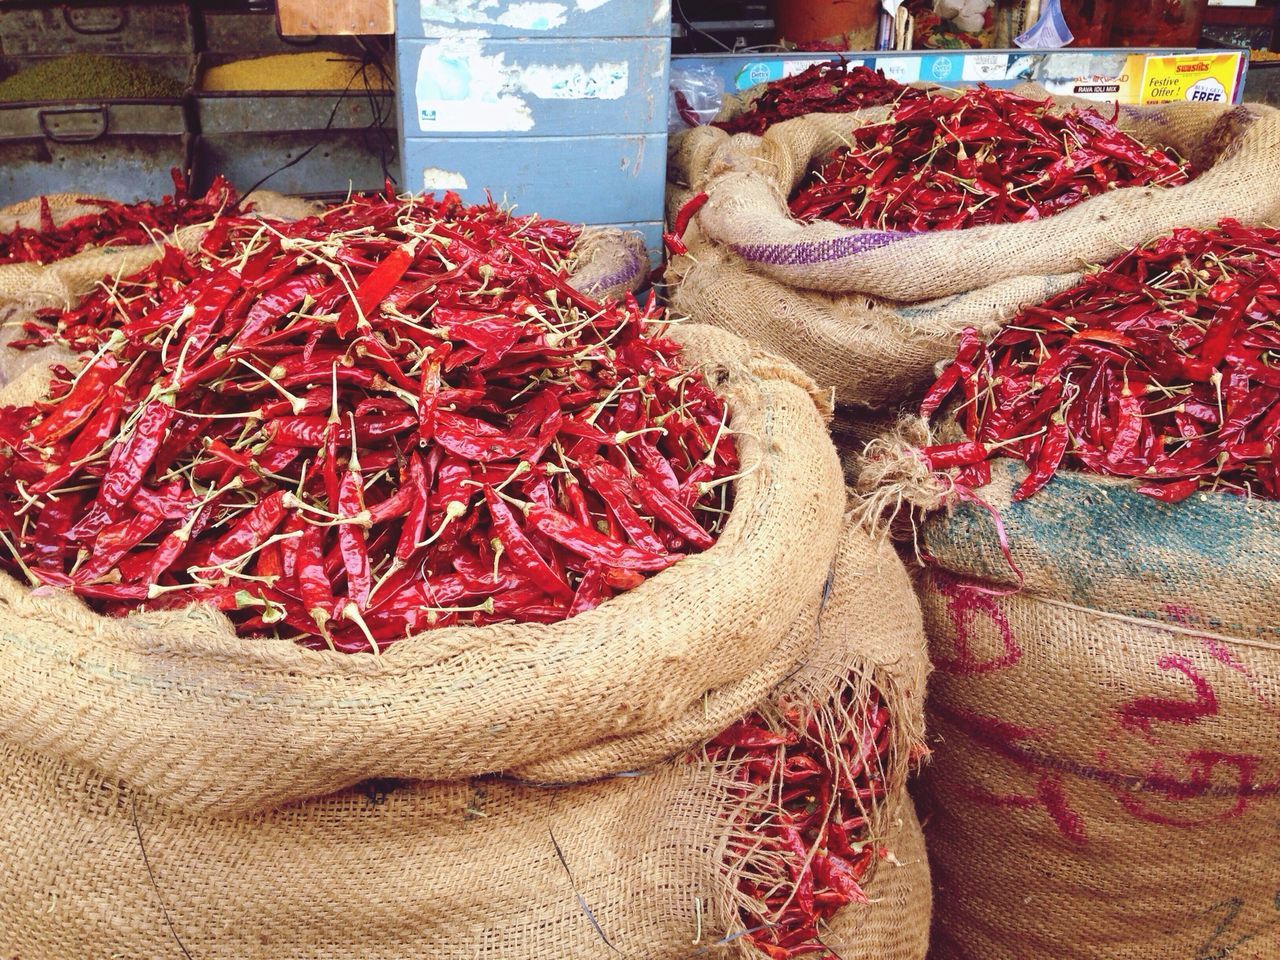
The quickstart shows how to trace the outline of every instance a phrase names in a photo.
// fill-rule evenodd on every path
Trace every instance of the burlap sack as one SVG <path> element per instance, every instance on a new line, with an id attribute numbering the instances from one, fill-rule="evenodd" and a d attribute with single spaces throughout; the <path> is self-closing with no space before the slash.
<path id="1" fill-rule="evenodd" d="M 723 248 L 694 240 L 689 256 L 674 259 L 667 272 L 672 309 L 699 323 L 714 324 L 744 337 L 800 366 L 821 386 L 833 389 L 836 402 L 876 409 L 891 406 L 924 389 L 932 379 L 935 363 L 954 356 L 959 332 L 972 325 L 988 337 L 1026 305 L 1040 302 L 1078 282 L 1079 274 L 1014 278 L 968 293 L 915 304 L 889 303 L 860 294 L 834 295 L 794 288 L 755 272 L 739 256 Z"/>
<path id="2" fill-rule="evenodd" d="M 1190 960 L 1280 957 L 1280 641 L 1280 504 L 1204 494 L 1178 505 L 1163 505 L 1113 481 L 1066 472 L 1025 503 L 1011 503 L 1011 491 L 1026 473 L 1020 463 L 998 461 L 990 485 L 977 492 L 1001 518 L 1025 586 L 1021 589 L 1001 553 L 990 513 L 967 505 L 925 523 L 921 543 L 935 562 L 918 584 L 936 672 L 931 682 L 930 721 L 936 749 L 922 787 L 938 902 L 934 956 L 941 960 Z"/>
<path id="3" fill-rule="evenodd" d="M 0 264 L 0 307 L 15 306 L 22 310 L 70 307 L 105 279 L 122 277 L 143 270 L 162 255 L 161 243 L 143 245 L 91 247 L 71 256 L 48 264 L 26 263 Z M 270 220 L 295 220 L 321 212 L 324 206 L 316 202 L 282 195 L 269 191 L 257 191 L 252 195 L 253 215 Z M 18 225 L 35 228 L 39 225 L 39 197 L 0 210 L 0 230 L 11 230 Z M 99 209 L 80 202 L 84 196 L 52 195 L 48 198 L 56 224 Z M 164 237 L 164 242 L 190 253 L 197 248 L 209 228 L 207 224 L 182 227 Z"/>
<path id="4" fill-rule="evenodd" d="M 871 108 L 854 114 L 810 115 L 776 125 L 759 138 L 739 134 L 716 148 L 704 171 L 693 167 L 690 186 L 711 196 L 697 217 L 708 241 L 738 253 L 753 271 L 802 289 L 839 293 L 861 292 L 889 300 L 919 301 L 970 291 L 1005 279 L 1072 272 L 1083 263 L 1099 262 L 1179 226 L 1207 228 L 1228 216 L 1252 223 L 1267 222 L 1280 213 L 1280 111 L 1257 103 L 1232 107 L 1183 102 L 1159 108 L 1126 108 L 1118 124 L 1143 143 L 1171 148 L 1193 161 L 1200 174 L 1189 184 L 1173 188 L 1121 188 L 1091 199 L 1045 220 L 921 234 L 852 229 L 824 221 L 803 224 L 791 219 L 785 201 L 805 174 L 811 161 L 844 144 L 853 125 L 884 120 L 888 108 Z M 1044 95 L 1030 85 L 1017 92 Z"/>
<path id="5" fill-rule="evenodd" d="M 12 580 L 0 578 L 0 628 L 12 641 L 0 657 L 0 737 L 121 777 L 172 807 L 235 814 L 325 793 L 374 777 L 449 779 L 524 767 L 541 780 L 537 765 L 559 758 L 558 779 L 577 781 L 626 769 L 605 755 L 616 741 L 639 741 L 618 756 L 633 763 L 655 761 L 714 734 L 785 676 L 801 656 L 776 657 L 798 623 L 811 624 L 839 533 L 844 490 L 837 460 L 804 375 L 723 332 L 692 327 L 675 331 L 729 402 L 745 475 L 737 484 L 737 506 L 718 543 L 598 610 L 561 624 L 445 629 L 397 644 L 381 658 L 317 654 L 289 644 L 239 640 L 222 617 L 206 607 L 110 621 L 90 614 L 69 595 L 33 596 Z M 676 721 L 687 722 L 678 741 L 659 734 Z"/>
<path id="6" fill-rule="evenodd" d="M 1038 302 L 1074 284 L 1084 264 L 1102 262 L 1176 226 L 1213 227 L 1224 215 L 1259 224 L 1280 218 L 1280 112 L 1254 103 L 1233 109 L 1196 103 L 1157 108 L 1125 108 L 1119 125 L 1144 142 L 1174 148 L 1203 171 L 1191 184 L 1171 189 L 1117 189 L 1043 221 L 922 234 L 850 229 L 828 222 L 802 224 L 790 218 L 785 202 L 814 159 L 843 144 L 852 125 L 885 120 L 889 107 L 870 108 L 853 114 L 813 115 L 777 124 L 760 137 L 699 126 L 683 135 L 672 152 L 669 221 L 683 200 L 701 190 L 709 195 L 687 235 L 691 255 L 674 259 L 667 272 L 673 306 L 695 320 L 726 327 L 795 362 L 824 386 L 834 386 L 839 403 L 878 407 L 903 399 L 928 383 L 935 362 L 953 356 L 956 336 L 965 325 L 990 334 L 1024 306 Z M 1042 89 L 1028 85 L 1017 92 L 1044 97 Z M 1076 101 L 1057 97 L 1056 109 L 1066 109 Z"/>
<path id="7" fill-rule="evenodd" d="M 535 785 L 512 777 L 475 777 L 447 783 L 379 784 L 228 817 L 175 808 L 146 796 L 127 761 L 97 772 L 60 760 L 49 747 L 5 734 L 0 741 L 0 946 L 29 960 L 188 955 L 204 958 L 429 958 L 480 960 L 517 957 L 580 958 L 613 955 L 676 960 L 700 956 L 757 956 L 742 937 L 737 881 L 744 871 L 773 876 L 783 867 L 766 854 L 737 855 L 729 851 L 747 813 L 769 808 L 767 799 L 734 797 L 723 769 L 694 754 L 626 775 L 570 786 Z M 826 600 L 808 606 L 803 662 L 765 701 L 834 702 L 851 683 L 855 692 L 877 687 L 895 715 L 887 801 L 871 810 L 873 834 L 892 851 L 865 887 L 871 903 L 838 913 L 823 939 L 846 960 L 923 960 L 930 912 L 929 876 L 919 827 L 903 787 L 907 761 L 919 742 L 926 663 L 919 611 L 905 570 L 889 548 L 849 525 L 830 565 Z M 191 691 L 190 647 L 156 636 L 146 654 L 165 661 L 168 702 L 199 698 L 209 730 L 230 722 L 229 700 L 252 701 L 270 707 L 274 684 L 249 676 L 221 698 L 208 688 Z M 0 627 L 7 657 L 38 660 L 51 632 L 42 621 Z M 65 661 L 65 671 L 94 675 L 111 687 L 113 668 L 93 653 L 94 639 L 86 636 L 81 653 Z M 264 717 L 241 724 L 242 749 L 256 755 Z M 158 710 L 148 737 L 153 744 L 174 733 L 169 715 Z M 609 706 L 597 698 L 563 709 L 580 721 Z M 249 645 L 221 650 L 229 677 Z M 346 702 L 350 722 L 384 706 Z M 417 726 L 403 725 L 399 733 L 365 732 L 417 742 Z M 637 683 L 631 693 L 637 701 L 656 695 Z M 672 658 L 669 677 L 693 668 Z M 644 616 L 651 631 L 661 629 L 656 610 Z M 595 652 L 581 649 L 575 661 L 589 665 Z M 312 670 L 337 672 L 330 656 Z M 211 780 L 237 772 L 210 770 Z M 288 683 L 284 666 L 273 680 Z"/>
<path id="8" fill-rule="evenodd" d="M 647 279 L 650 267 L 648 252 L 642 235 L 634 231 L 625 231 L 614 228 L 588 226 L 583 228 L 573 252 L 574 286 L 588 295 L 601 300 L 614 299 L 640 289 Z"/>

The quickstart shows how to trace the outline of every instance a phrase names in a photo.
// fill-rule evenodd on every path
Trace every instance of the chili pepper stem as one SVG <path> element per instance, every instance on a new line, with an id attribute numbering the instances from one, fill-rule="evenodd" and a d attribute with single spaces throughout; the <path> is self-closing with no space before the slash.
<path id="1" fill-rule="evenodd" d="M 518 462 L 516 466 L 506 480 L 492 488 L 499 493 L 514 480 L 532 471 L 532 465 L 527 461 L 523 460 Z"/>
<path id="2" fill-rule="evenodd" d="M 493 598 L 488 596 L 482 603 L 472 606 L 436 607 L 424 606 L 419 609 L 428 613 L 433 620 L 438 618 L 438 614 L 477 612 L 492 614 L 495 608 Z"/>
<path id="3" fill-rule="evenodd" d="M 234 569 L 242 565 L 247 560 L 261 551 L 275 544 L 301 537 L 304 533 L 300 530 L 273 535 L 257 546 L 220 564 L 188 567 L 187 571 L 189 575 L 198 578 L 205 572 L 222 571 L 225 578 L 227 569 Z M 275 577 L 266 577 L 263 582 L 274 582 Z"/>
<path id="4" fill-rule="evenodd" d="M 16 546 L 12 543 L 7 535 L 2 531 L 0 531 L 0 538 L 8 549 L 17 564 L 32 586 L 39 586 L 40 582 L 30 570 Z"/>
<path id="5" fill-rule="evenodd" d="M 380 656 L 381 651 L 374 637 L 356 604 L 349 600 L 344 606 L 342 611 L 344 619 L 352 621 L 361 630 L 370 646 L 372 653 L 376 656 Z"/>
<path id="6" fill-rule="evenodd" d="M 450 500 L 446 506 L 445 514 L 439 526 L 427 540 L 413 544 L 416 549 L 424 549 L 436 541 L 444 532 L 450 523 L 465 514 L 467 510 L 467 504 L 456 500 Z"/>
<path id="7" fill-rule="evenodd" d="M 370 590 L 367 606 L 371 606 L 374 597 L 385 583 L 393 576 L 401 570 L 405 568 L 408 564 L 402 562 L 394 556 L 386 571 L 373 585 Z"/>
<path id="8" fill-rule="evenodd" d="M 236 357 L 237 362 L 254 372 L 277 391 L 290 404 L 294 414 L 299 416 L 306 411 L 306 402 L 290 392 L 269 373 L 264 372 L 242 357 Z"/>
<path id="9" fill-rule="evenodd" d="M 748 469 L 733 475 L 720 478 L 713 481 L 700 482 L 697 486 L 700 497 L 717 488 L 727 484 L 744 478 L 753 474 L 761 465 L 763 461 L 757 461 Z"/>

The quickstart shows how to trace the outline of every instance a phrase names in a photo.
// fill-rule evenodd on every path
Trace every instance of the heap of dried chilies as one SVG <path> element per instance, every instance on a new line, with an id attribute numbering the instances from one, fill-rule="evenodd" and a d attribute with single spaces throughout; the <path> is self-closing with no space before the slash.
<path id="1" fill-rule="evenodd" d="M 956 484 L 974 488 L 990 481 L 989 458 L 1000 456 L 1023 459 L 1030 470 L 1014 497 L 1022 500 L 1039 490 L 1063 467 L 1137 480 L 1139 492 L 1173 503 L 1204 489 L 1272 499 L 1280 498 L 1280 230 L 1247 227 L 1229 219 L 1210 231 L 1183 229 L 1131 251 L 1044 304 L 1026 308 L 986 346 L 972 329 L 963 334 L 957 355 L 927 394 L 920 413 L 929 418 L 956 392 L 955 416 L 967 440 L 927 447 L 923 454 L 933 470 L 952 471 Z"/>
<path id="2" fill-rule="evenodd" d="M 744 874 L 738 887 L 753 906 L 740 911 L 746 938 L 767 956 L 779 960 L 802 956 L 833 960 L 838 956 L 823 945 L 821 925 L 847 904 L 869 902 L 860 885 L 876 859 L 889 853 L 869 837 L 869 809 L 885 796 L 884 778 L 890 746 L 890 714 L 874 692 L 866 703 L 854 703 L 854 692 L 847 689 L 833 714 L 785 705 L 777 722 L 769 723 L 757 713 L 729 728 L 708 744 L 707 755 L 732 770 L 739 795 L 760 812 L 742 826 L 741 835 L 732 842 L 732 851 L 751 864 L 772 861 L 775 866 Z"/>
<path id="3" fill-rule="evenodd" d="M 0 410 L 0 566 L 36 585 L 71 589 L 108 615 L 206 602 L 225 610 L 244 635 L 284 635 L 310 647 L 375 652 L 412 633 L 457 623 L 554 622 L 580 613 L 712 543 L 725 515 L 737 461 L 723 401 L 697 376 L 680 369 L 677 346 L 653 333 L 654 307 L 592 301 L 567 284 L 565 260 L 578 231 L 560 222 L 512 217 L 492 206 L 465 208 L 454 198 L 403 201 L 390 196 L 363 199 L 287 226 L 232 215 L 220 217 L 191 261 L 173 251 L 135 278 L 108 285 L 76 310 L 31 322 L 25 343 L 57 339 L 93 353 L 78 370 L 58 369 L 50 397 L 32 407 Z"/>
<path id="4" fill-rule="evenodd" d="M 0 264 L 23 262 L 48 263 L 73 255 L 91 247 L 149 244 L 180 227 L 211 222 L 223 210 L 236 204 L 236 192 L 225 178 L 217 177 L 202 198 L 192 198 L 179 171 L 173 170 L 175 193 L 157 202 L 146 201 L 130 204 L 99 198 L 83 198 L 81 204 L 99 207 L 99 212 L 82 214 L 59 225 L 55 224 L 47 199 L 41 196 L 41 221 L 38 229 L 18 226 L 8 233 L 0 233 Z"/>
<path id="5" fill-rule="evenodd" d="M 981 85 L 955 98 L 938 95 L 904 100 L 887 122 L 861 126 L 852 131 L 850 144 L 817 163 L 788 204 L 796 220 L 826 219 L 852 227 L 924 232 L 1042 219 L 1117 187 L 1180 185 L 1191 179 L 1187 166 L 1169 152 L 1144 146 L 1092 109 L 1072 109 L 1059 115 L 1051 110 L 1051 101 L 1037 101 Z"/>
<path id="6" fill-rule="evenodd" d="M 741 133 L 762 134 L 775 123 L 812 113 L 846 113 L 865 108 L 925 96 L 923 90 L 905 86 L 884 76 L 883 72 L 859 65 L 851 66 L 844 60 L 814 64 L 798 74 L 771 82 L 747 110 L 727 120 L 713 122 L 714 126 L 733 134 Z"/>

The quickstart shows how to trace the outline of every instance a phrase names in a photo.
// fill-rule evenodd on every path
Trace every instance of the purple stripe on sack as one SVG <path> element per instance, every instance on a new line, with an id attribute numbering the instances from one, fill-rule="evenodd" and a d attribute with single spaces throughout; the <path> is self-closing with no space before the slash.
<path id="1" fill-rule="evenodd" d="M 843 236 L 818 242 L 775 244 L 741 244 L 733 246 L 734 251 L 746 261 L 774 265 L 813 265 L 851 257 L 890 245 L 904 239 L 920 235 L 919 231 L 858 231 Z"/>
<path id="2" fill-rule="evenodd" d="M 623 284 L 631 286 L 630 281 L 642 271 L 640 257 L 632 247 L 626 246 L 627 264 L 609 275 L 594 279 L 582 287 L 582 292 L 589 295 L 593 295 L 598 291 L 606 291 Z"/>
<path id="3" fill-rule="evenodd" d="M 1121 114 L 1132 119 L 1144 121 L 1159 126 L 1166 126 L 1169 121 L 1167 114 L 1161 106 L 1121 105 L 1120 109 Z"/>

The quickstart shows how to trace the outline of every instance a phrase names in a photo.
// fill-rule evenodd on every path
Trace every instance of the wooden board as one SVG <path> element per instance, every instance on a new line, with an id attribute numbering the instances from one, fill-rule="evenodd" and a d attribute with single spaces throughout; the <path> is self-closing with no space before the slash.
<path id="1" fill-rule="evenodd" d="M 394 11 L 393 0 L 278 0 L 277 5 L 281 36 L 354 35 L 394 34 Z"/>

